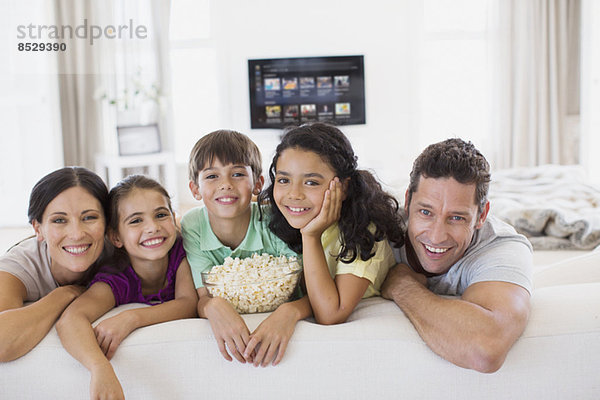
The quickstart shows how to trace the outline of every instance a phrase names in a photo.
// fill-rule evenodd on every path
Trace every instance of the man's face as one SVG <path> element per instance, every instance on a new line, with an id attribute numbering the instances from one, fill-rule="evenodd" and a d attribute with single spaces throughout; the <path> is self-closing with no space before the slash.
<path id="1" fill-rule="evenodd" d="M 483 225 L 489 209 L 488 202 L 480 216 L 475 201 L 475 184 L 461 184 L 453 178 L 426 178 L 421 175 L 417 191 L 413 193 L 409 205 L 407 191 L 405 205 L 408 216 L 408 237 L 422 266 L 427 272 L 435 274 L 443 274 L 463 256 L 471 241 L 475 231 Z"/>

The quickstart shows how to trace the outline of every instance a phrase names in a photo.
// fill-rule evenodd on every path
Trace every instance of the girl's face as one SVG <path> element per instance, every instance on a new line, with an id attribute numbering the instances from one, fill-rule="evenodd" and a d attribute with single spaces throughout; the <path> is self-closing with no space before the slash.
<path id="1" fill-rule="evenodd" d="M 316 153 L 296 148 L 288 148 L 282 152 L 275 167 L 275 179 L 273 191 L 275 203 L 290 225 L 294 228 L 301 229 L 317 216 L 321 209 L 325 192 L 336 175 L 335 171 Z"/>
<path id="2" fill-rule="evenodd" d="M 62 285 L 71 283 L 82 277 L 87 270 L 99 257 L 104 247 L 105 219 L 103 209 L 99 200 L 82 187 L 76 186 L 65 190 L 53 199 L 45 209 L 41 221 L 34 220 L 32 224 L 39 241 L 46 240 L 51 260 L 51 271 L 56 281 Z"/>
<path id="3" fill-rule="evenodd" d="M 121 199 L 118 208 L 118 233 L 111 233 L 111 240 L 116 247 L 125 247 L 133 265 L 139 262 L 162 260 L 167 256 L 176 239 L 176 228 L 174 216 L 169 207 L 168 202 L 164 195 L 155 190 L 135 188 L 127 195 Z"/>

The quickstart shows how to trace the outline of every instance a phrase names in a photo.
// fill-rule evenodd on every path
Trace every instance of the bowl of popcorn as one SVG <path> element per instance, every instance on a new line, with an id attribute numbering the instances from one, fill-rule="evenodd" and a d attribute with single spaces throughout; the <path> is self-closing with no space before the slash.
<path id="1" fill-rule="evenodd" d="M 255 255 L 243 259 L 227 257 L 222 265 L 213 266 L 210 271 L 201 273 L 203 283 L 212 297 L 221 297 L 230 302 L 237 312 L 243 314 L 252 313 L 271 312 L 292 297 L 298 284 L 302 269 L 298 260 L 292 257 L 253 254 Z"/>

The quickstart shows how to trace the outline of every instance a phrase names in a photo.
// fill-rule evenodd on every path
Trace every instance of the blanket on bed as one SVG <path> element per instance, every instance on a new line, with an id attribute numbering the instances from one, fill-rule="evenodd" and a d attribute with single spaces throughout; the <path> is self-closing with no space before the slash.
<path id="1" fill-rule="evenodd" d="M 600 189 L 585 182 L 585 173 L 580 166 L 543 165 L 538 167 L 502 170 L 492 173 L 489 196 L 492 214 L 513 225 L 517 231 L 527 236 L 535 249 L 545 250 L 552 249 L 575 249 L 590 250 L 600 245 Z"/>

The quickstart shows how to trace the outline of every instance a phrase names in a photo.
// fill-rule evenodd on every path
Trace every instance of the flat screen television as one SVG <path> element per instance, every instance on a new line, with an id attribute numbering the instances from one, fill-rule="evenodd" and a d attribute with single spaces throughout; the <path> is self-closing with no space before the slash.
<path id="1" fill-rule="evenodd" d="M 295 58 L 258 59 L 248 60 L 251 124 L 251 129 L 272 128 L 281 128 L 313 121 L 327 122 L 337 125 L 366 124 L 364 85 L 364 61 L 362 55 L 348 56 L 313 57 Z"/>

